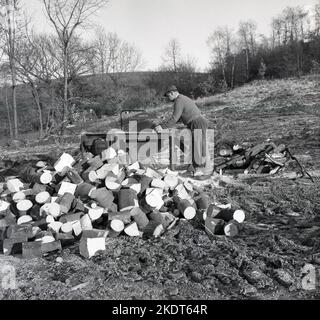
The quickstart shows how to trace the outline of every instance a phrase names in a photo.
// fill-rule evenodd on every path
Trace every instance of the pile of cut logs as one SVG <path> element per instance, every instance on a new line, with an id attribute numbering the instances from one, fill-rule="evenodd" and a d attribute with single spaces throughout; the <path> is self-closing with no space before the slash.
<path id="1" fill-rule="evenodd" d="M 291 158 L 288 150 L 286 146 L 282 144 L 277 146 L 272 142 L 266 142 L 255 145 L 248 143 L 237 144 L 227 141 L 223 141 L 217 144 L 216 151 L 217 156 L 215 159 L 215 171 L 219 173 L 226 170 L 241 170 L 246 174 L 275 174 L 283 170 L 286 164 Z"/>
<path id="2" fill-rule="evenodd" d="M 158 170 L 144 167 L 138 162 L 128 165 L 122 165 L 126 153 L 109 148 L 97 156 L 87 153 L 77 159 L 64 152 L 53 166 L 41 161 L 27 168 L 17 177 L 8 177 L 5 183 L 0 184 L 0 243 L 5 255 L 22 254 L 23 259 L 41 257 L 57 251 L 61 251 L 63 247 L 79 243 L 80 254 L 88 259 L 100 251 L 106 250 L 106 239 L 124 235 L 132 237 L 157 238 L 175 226 L 180 219 L 192 220 L 200 215 L 205 222 L 205 227 L 208 233 L 235 236 L 238 230 L 237 225 L 245 219 L 243 211 L 219 208 L 210 203 L 208 196 L 188 181 L 181 180 L 177 173 L 168 169 Z"/>

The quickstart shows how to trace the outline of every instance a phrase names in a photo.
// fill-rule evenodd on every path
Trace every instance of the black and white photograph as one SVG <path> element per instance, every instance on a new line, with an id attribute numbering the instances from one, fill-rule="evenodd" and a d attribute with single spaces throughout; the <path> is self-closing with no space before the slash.
<path id="1" fill-rule="evenodd" d="M 214 302 L 239 301 L 304 301 L 320 299 L 320 0 L 0 0 L 0 301 L 69 301 L 73 300 L 110 302 L 104 316 L 129 316 L 133 318 L 184 316 L 204 318 L 216 314 Z M 63 314 L 52 307 L 53 314 Z"/>

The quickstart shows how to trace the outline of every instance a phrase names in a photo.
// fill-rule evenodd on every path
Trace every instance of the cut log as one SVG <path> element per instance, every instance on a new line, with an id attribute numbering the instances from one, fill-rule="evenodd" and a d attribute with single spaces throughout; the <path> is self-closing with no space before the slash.
<path id="1" fill-rule="evenodd" d="M 61 232 L 65 234 L 72 234 L 73 230 L 73 227 L 71 222 L 68 222 L 66 223 L 61 226 Z"/>
<path id="2" fill-rule="evenodd" d="M 141 190 L 139 194 L 140 195 L 142 195 L 150 186 L 153 179 L 149 177 L 145 176 L 141 176 L 139 183 L 141 184 Z"/>
<path id="3" fill-rule="evenodd" d="M 53 222 L 48 225 L 48 230 L 53 232 L 57 234 L 58 233 L 59 233 L 61 228 L 63 224 L 62 222 Z"/>
<path id="4" fill-rule="evenodd" d="M 136 183 L 138 184 L 134 184 L 130 186 L 130 189 L 134 190 L 137 194 L 140 194 L 142 189 L 142 187 L 140 183 Z"/>
<path id="5" fill-rule="evenodd" d="M 75 241 L 75 239 L 73 235 L 71 234 L 67 234 L 58 233 L 55 237 L 57 241 L 60 241 L 62 246 L 64 247 L 69 245 L 73 245 Z"/>
<path id="6" fill-rule="evenodd" d="M 36 242 L 26 242 L 22 244 L 22 258 L 25 259 L 30 259 L 41 258 L 43 254 L 42 255 L 41 244 L 42 246 L 41 242 L 34 241 Z"/>
<path id="7" fill-rule="evenodd" d="M 80 241 L 79 250 L 80 248 L 80 254 L 84 257 L 88 259 L 89 259 L 96 255 L 98 252 L 106 250 L 105 239 L 104 237 L 94 238 L 88 238 L 82 237 Z"/>
<path id="8" fill-rule="evenodd" d="M 228 222 L 232 220 L 235 220 L 239 223 L 243 223 L 245 220 L 245 215 L 244 211 L 240 210 L 228 209 L 222 209 L 215 217 L 215 218 L 224 220 L 224 221 Z"/>
<path id="9" fill-rule="evenodd" d="M 150 192 L 146 195 L 146 203 L 152 208 L 157 209 L 155 210 L 160 210 L 163 205 L 164 207 L 164 202 L 161 195 L 157 190 L 158 189 L 154 189 L 154 191 Z"/>
<path id="10" fill-rule="evenodd" d="M 138 227 L 136 222 L 133 223 L 124 229 L 124 231 L 128 236 L 133 237 L 139 237 L 140 235 L 140 231 L 139 233 Z"/>
<path id="11" fill-rule="evenodd" d="M 96 171 L 97 177 L 98 179 L 102 180 L 106 179 L 106 178 L 111 171 L 114 175 L 117 175 L 119 172 L 119 166 L 115 165 L 108 164 L 104 164 L 101 168 Z"/>
<path id="12" fill-rule="evenodd" d="M 88 211 L 88 215 L 90 218 L 92 222 L 94 222 L 98 220 L 102 217 L 104 213 L 104 209 L 100 207 L 98 207 L 94 209 L 89 209 Z"/>
<path id="13" fill-rule="evenodd" d="M 51 198 L 50 194 L 46 191 L 42 192 L 36 195 L 35 200 L 38 204 L 42 204 L 43 206 L 43 204 L 51 202 Z"/>
<path id="14" fill-rule="evenodd" d="M 83 232 L 80 221 L 77 221 L 72 223 L 73 233 L 76 236 L 74 237 L 79 237 L 82 233 Z"/>
<path id="15" fill-rule="evenodd" d="M 43 161 L 38 161 L 35 166 L 40 169 L 42 169 L 46 167 L 47 167 L 47 163 Z"/>
<path id="16" fill-rule="evenodd" d="M 94 183 L 98 181 L 99 181 L 97 174 L 95 170 L 92 170 L 92 168 L 87 169 L 82 175 L 82 178 L 87 182 Z"/>
<path id="17" fill-rule="evenodd" d="M 130 210 L 126 211 L 117 213 L 108 213 L 108 220 L 110 221 L 115 220 L 119 220 L 123 222 L 125 224 L 129 224 L 131 221 L 131 211 Z"/>
<path id="18" fill-rule="evenodd" d="M 32 217 L 28 215 L 23 215 L 25 216 L 21 216 L 17 221 L 17 225 L 21 225 L 29 223 L 33 221 Z"/>
<path id="19" fill-rule="evenodd" d="M 190 182 L 186 181 L 183 183 L 183 184 L 185 188 L 187 191 L 188 192 L 192 192 L 194 191 L 194 187 L 193 186 Z"/>
<path id="20" fill-rule="evenodd" d="M 61 210 L 61 214 L 67 214 L 71 209 L 73 202 L 75 198 L 75 196 L 71 193 L 66 192 L 59 200 L 60 210 Z"/>
<path id="21" fill-rule="evenodd" d="M 113 231 L 118 232 L 122 232 L 124 230 L 125 226 L 123 222 L 124 221 L 118 220 L 114 219 L 116 220 L 112 220 L 110 224 L 110 227 Z"/>
<path id="22" fill-rule="evenodd" d="M 105 188 L 101 188 L 99 189 L 93 190 L 91 194 L 91 198 L 98 202 L 101 207 L 107 209 L 110 207 L 114 199 L 113 193 Z"/>
<path id="23" fill-rule="evenodd" d="M 121 183 L 122 185 L 123 186 L 127 188 L 130 188 L 131 186 L 139 183 L 138 180 L 132 177 L 130 177 L 126 179 Z"/>
<path id="24" fill-rule="evenodd" d="M 83 183 L 84 182 L 83 180 L 77 171 L 73 168 L 68 168 L 68 170 L 66 174 L 66 175 L 71 182 L 72 183 L 78 185 Z"/>
<path id="25" fill-rule="evenodd" d="M 45 256 L 50 253 L 56 252 L 57 251 L 61 252 L 62 250 L 62 246 L 61 241 L 53 241 L 55 242 L 45 243 L 41 243 L 41 250 L 43 255 Z"/>
<path id="26" fill-rule="evenodd" d="M 78 197 L 85 198 L 90 197 L 91 193 L 95 190 L 96 190 L 96 187 L 88 183 L 81 183 L 83 184 L 79 184 L 76 189 L 75 196 Z"/>
<path id="27" fill-rule="evenodd" d="M 225 223 L 222 219 L 207 218 L 205 222 L 205 231 L 210 235 L 224 235 L 224 231 Z"/>
<path id="28" fill-rule="evenodd" d="M 79 199 L 75 198 L 73 201 L 72 205 L 71 210 L 75 212 L 84 212 L 85 210 L 85 206 L 83 202 Z"/>
<path id="29" fill-rule="evenodd" d="M 6 256 L 18 254 L 21 254 L 22 252 L 22 244 L 29 241 L 28 240 L 28 239 L 24 237 L 20 237 L 22 238 L 9 239 L 5 239 L 3 242 L 3 254 Z"/>
<path id="30" fill-rule="evenodd" d="M 6 236 L 10 239 L 19 239 L 23 238 L 32 239 L 35 235 L 33 228 L 34 227 L 30 224 L 26 224 L 28 225 L 13 225 L 8 227 Z"/>
<path id="31" fill-rule="evenodd" d="M 62 214 L 61 212 L 61 208 L 60 204 L 56 203 L 45 203 L 40 209 L 40 216 L 45 216 L 43 215 L 52 216 L 53 218 L 57 218 Z"/>
<path id="32" fill-rule="evenodd" d="M 178 185 L 179 184 L 179 180 L 177 176 L 171 175 L 166 175 L 164 178 L 164 182 L 168 185 L 170 190 L 175 190 L 175 189 Z"/>
<path id="33" fill-rule="evenodd" d="M 81 213 L 77 212 L 79 213 L 71 214 L 69 214 L 61 216 L 59 220 L 62 224 L 70 222 L 72 223 L 78 221 L 80 221 L 81 217 Z"/>
<path id="34" fill-rule="evenodd" d="M 7 213 L 10 207 L 10 203 L 6 202 L 7 201 L 0 200 L 0 216 L 6 216 Z"/>
<path id="35" fill-rule="evenodd" d="M 210 200 L 208 196 L 204 194 L 203 194 L 199 195 L 199 196 L 195 198 L 195 202 L 198 209 L 201 210 L 206 210 L 208 209 Z"/>
<path id="36" fill-rule="evenodd" d="M 143 237 L 146 238 L 159 238 L 162 234 L 164 232 L 164 228 L 163 225 L 158 223 L 159 222 L 154 221 L 150 221 L 146 227 L 143 233 Z"/>
<path id="37" fill-rule="evenodd" d="M 137 224 L 138 228 L 140 231 L 144 231 L 144 230 L 148 224 L 149 223 L 149 219 L 148 219 L 146 214 L 139 208 L 133 208 L 130 213 L 133 219 Z"/>
<path id="38" fill-rule="evenodd" d="M 102 160 L 111 160 L 116 157 L 117 157 L 117 153 L 115 149 L 111 147 L 107 149 L 102 152 L 101 155 Z"/>
<path id="39" fill-rule="evenodd" d="M 12 179 L 7 181 L 7 189 L 12 193 L 16 193 L 20 191 L 24 188 L 24 184 L 18 179 Z"/>
<path id="40" fill-rule="evenodd" d="M 32 186 L 32 190 L 34 195 L 38 194 L 42 192 L 46 192 L 47 190 L 47 186 L 42 184 L 36 183 Z"/>
<path id="41" fill-rule="evenodd" d="M 65 167 L 69 167 L 72 168 L 72 167 L 75 162 L 74 158 L 69 154 L 67 153 L 63 153 L 56 163 L 54 164 L 54 168 L 56 172 L 61 172 Z"/>
<path id="42" fill-rule="evenodd" d="M 105 180 L 105 185 L 107 189 L 113 192 L 119 192 L 121 188 L 121 183 L 116 179 L 118 178 L 107 177 Z"/>
<path id="43" fill-rule="evenodd" d="M 177 207 L 177 208 L 180 212 L 180 213 L 185 219 L 190 220 L 194 219 L 196 215 L 196 209 L 192 206 L 188 200 L 182 199 L 177 196 L 174 196 L 173 199 Z"/>
<path id="44" fill-rule="evenodd" d="M 93 228 L 91 220 L 89 215 L 87 214 L 85 214 L 80 220 L 82 230 L 84 231 L 85 230 L 92 230 Z"/>
<path id="45" fill-rule="evenodd" d="M 139 162 L 136 162 L 128 166 L 128 171 L 136 171 L 140 169 L 140 165 Z"/>
<path id="46" fill-rule="evenodd" d="M 222 209 L 218 207 L 214 204 L 210 204 L 208 208 L 203 214 L 203 219 L 206 220 L 208 218 L 216 218 L 219 213 L 221 210 Z"/>
<path id="47" fill-rule="evenodd" d="M 25 214 L 33 207 L 33 203 L 29 200 L 23 200 L 19 202 L 18 202 L 16 206 L 17 210 L 21 213 L 19 214 Z"/>
<path id="48" fill-rule="evenodd" d="M 59 196 L 63 196 L 65 193 L 69 193 L 73 195 L 74 195 L 77 188 L 77 185 L 67 182 L 62 182 L 62 183 L 59 189 L 58 194 Z"/>
<path id="49" fill-rule="evenodd" d="M 185 200 L 190 200 L 191 198 L 191 197 L 185 188 L 183 184 L 179 184 L 175 189 L 175 193 L 180 199 Z"/>
<path id="50" fill-rule="evenodd" d="M 159 188 L 164 190 L 168 190 L 169 188 L 169 187 L 166 183 L 165 181 L 158 179 L 153 179 L 151 183 L 151 187 L 155 188 Z"/>
<path id="51" fill-rule="evenodd" d="M 133 208 L 138 206 L 138 201 L 137 194 L 134 190 L 130 189 L 121 189 L 118 196 L 119 200 L 118 201 L 119 211 L 121 212 L 133 209 Z"/>
<path id="52" fill-rule="evenodd" d="M 226 224 L 224 228 L 224 232 L 226 236 L 230 237 L 234 237 L 238 235 L 239 233 L 239 223 L 237 221 L 233 220 L 232 220 Z"/>
<path id="53" fill-rule="evenodd" d="M 82 236 L 82 238 L 102 238 L 102 237 L 106 239 L 108 235 L 108 230 L 90 229 L 92 230 L 84 230 Z"/>
<path id="54" fill-rule="evenodd" d="M 165 213 L 160 213 L 160 214 L 162 217 L 162 224 L 165 230 L 166 229 L 173 223 L 173 222 L 177 220 L 173 215 L 167 212 Z"/>
<path id="55" fill-rule="evenodd" d="M 26 196 L 24 192 L 22 191 L 16 193 L 12 196 L 12 200 L 16 203 L 17 203 L 22 200 L 25 200 L 26 198 Z"/>

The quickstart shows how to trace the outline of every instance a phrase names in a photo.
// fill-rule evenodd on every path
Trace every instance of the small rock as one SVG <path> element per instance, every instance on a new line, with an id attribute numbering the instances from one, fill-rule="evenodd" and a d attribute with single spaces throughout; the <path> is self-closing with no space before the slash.
<path id="1" fill-rule="evenodd" d="M 56 262 L 60 264 L 63 263 L 63 258 L 59 257 L 57 257 L 56 260 Z"/>
<path id="2" fill-rule="evenodd" d="M 290 287 L 295 281 L 293 277 L 286 271 L 282 269 L 278 269 L 274 271 L 275 279 L 281 284 L 286 287 Z"/>

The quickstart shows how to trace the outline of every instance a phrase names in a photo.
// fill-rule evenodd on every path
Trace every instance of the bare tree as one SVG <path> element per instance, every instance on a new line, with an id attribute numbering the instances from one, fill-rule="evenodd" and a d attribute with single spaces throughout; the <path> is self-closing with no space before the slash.
<path id="1" fill-rule="evenodd" d="M 224 83 L 227 84 L 226 67 L 226 61 L 227 57 L 231 55 L 232 39 L 232 31 L 227 27 L 218 27 L 210 36 L 207 42 L 212 54 L 212 63 L 218 65 L 221 69 Z"/>
<path id="2" fill-rule="evenodd" d="M 104 29 L 100 27 L 96 31 L 96 39 L 94 43 L 96 54 L 97 63 L 99 67 L 100 74 L 113 73 L 133 72 L 143 65 L 142 52 L 135 46 L 131 44 L 126 41 L 120 39 L 116 33 L 106 33 Z"/>
<path id="3" fill-rule="evenodd" d="M 22 21 L 22 12 L 19 0 L 0 0 L 0 9 L 2 17 L 2 24 L 0 20 L 0 28 L 3 34 L 1 47 L 2 45 L 3 53 L 7 56 L 7 60 L 9 65 L 11 81 L 12 93 L 11 91 L 12 99 L 13 123 L 13 136 L 15 139 L 18 138 L 18 121 L 17 106 L 16 93 L 17 83 L 16 60 L 16 44 L 19 39 L 21 29 L 24 27 L 24 21 Z"/>
<path id="4" fill-rule="evenodd" d="M 163 64 L 162 69 L 169 71 L 173 71 L 176 72 L 178 71 L 178 67 L 182 57 L 181 48 L 180 44 L 177 39 L 171 39 L 168 44 L 165 50 L 163 57 L 162 56 Z"/>
<path id="5" fill-rule="evenodd" d="M 256 51 L 256 32 L 257 26 L 255 22 L 251 20 L 244 22 L 240 22 L 238 32 L 239 36 L 241 49 L 245 51 L 246 59 L 246 74 L 247 80 L 249 80 L 250 72 L 250 56 L 254 56 Z"/>
<path id="6" fill-rule="evenodd" d="M 56 31 L 60 44 L 60 49 L 62 50 L 63 60 L 63 78 L 64 82 L 63 105 L 63 124 L 65 123 L 68 113 L 68 75 L 69 61 L 70 53 L 69 55 L 70 44 L 75 35 L 77 28 L 85 28 L 90 19 L 96 12 L 107 4 L 109 0 L 42 0 L 44 5 L 47 16 Z M 61 134 L 63 133 L 64 127 L 61 125 Z"/>

